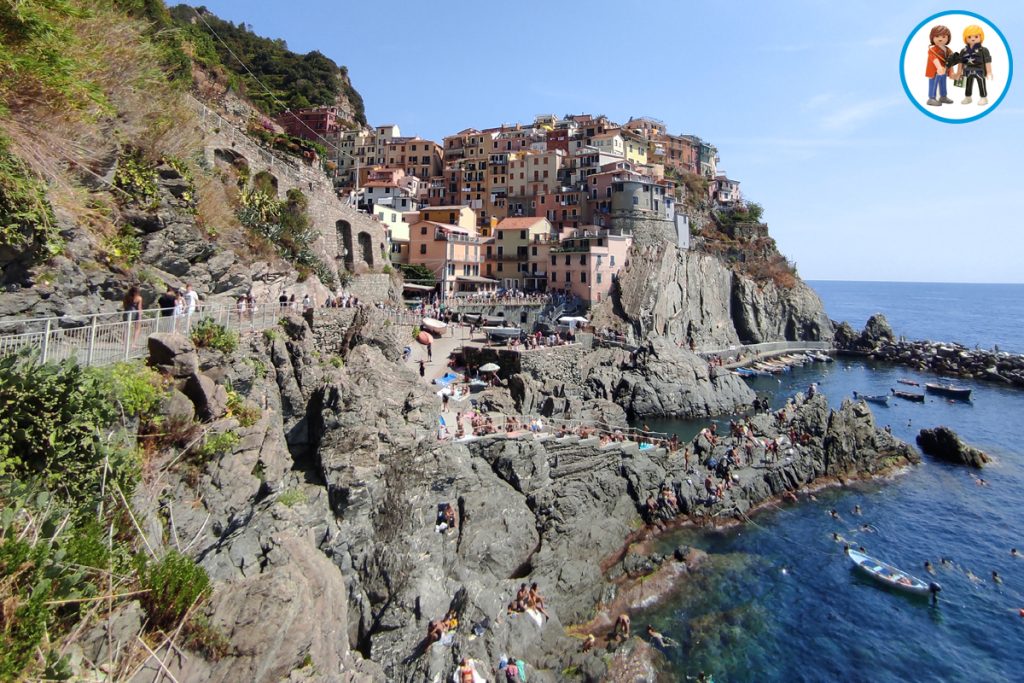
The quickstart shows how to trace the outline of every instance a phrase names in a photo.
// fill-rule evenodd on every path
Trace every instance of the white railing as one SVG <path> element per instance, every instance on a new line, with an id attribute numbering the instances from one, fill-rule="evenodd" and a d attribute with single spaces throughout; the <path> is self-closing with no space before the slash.
<path id="1" fill-rule="evenodd" d="M 23 352 L 34 353 L 40 362 L 60 362 L 72 358 L 82 365 L 93 366 L 146 357 L 148 353 L 147 338 L 155 332 L 175 332 L 187 335 L 201 320 L 208 319 L 242 335 L 275 326 L 286 311 L 278 305 L 257 305 L 254 310 L 233 304 L 202 307 L 194 312 L 174 315 L 172 309 L 151 309 L 132 314 L 125 312 L 27 319 L 0 319 L 0 356 Z"/>
<path id="2" fill-rule="evenodd" d="M 697 353 L 705 358 L 713 356 L 719 357 L 725 360 L 751 354 L 758 355 L 796 351 L 828 351 L 833 349 L 832 343 L 825 341 L 776 341 L 763 343 L 731 346 L 727 348 L 711 350 L 698 349 Z"/>

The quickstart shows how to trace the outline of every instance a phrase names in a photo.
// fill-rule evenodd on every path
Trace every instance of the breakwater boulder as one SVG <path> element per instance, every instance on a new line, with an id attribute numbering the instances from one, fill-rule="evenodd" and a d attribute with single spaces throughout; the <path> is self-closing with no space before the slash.
<path id="1" fill-rule="evenodd" d="M 963 442 L 954 431 L 943 426 L 932 429 L 922 429 L 916 439 L 917 443 L 925 453 L 949 462 L 966 465 L 976 468 L 980 468 L 992 459 L 982 451 Z"/>
<path id="2" fill-rule="evenodd" d="M 987 380 L 1024 388 L 1024 355 L 1004 352 L 995 348 L 991 350 L 977 348 L 971 349 L 959 343 L 927 341 L 910 341 L 893 337 L 883 316 L 877 315 L 872 318 L 859 335 L 854 336 L 852 328 L 845 322 L 838 325 L 834 342 L 839 352 L 868 357 L 914 368 L 921 371 L 966 378 Z"/>

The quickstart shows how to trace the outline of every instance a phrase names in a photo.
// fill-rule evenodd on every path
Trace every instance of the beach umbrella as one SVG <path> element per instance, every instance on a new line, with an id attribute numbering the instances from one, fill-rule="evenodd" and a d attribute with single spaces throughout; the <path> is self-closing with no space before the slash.
<path id="1" fill-rule="evenodd" d="M 485 372 L 494 372 L 500 370 L 500 366 L 494 363 L 487 363 L 479 368 L 480 371 Z"/>

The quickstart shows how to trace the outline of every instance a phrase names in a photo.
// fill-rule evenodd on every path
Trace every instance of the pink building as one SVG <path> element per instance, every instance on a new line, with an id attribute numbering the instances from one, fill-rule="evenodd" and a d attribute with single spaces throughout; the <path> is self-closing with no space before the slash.
<path id="1" fill-rule="evenodd" d="M 621 268 L 625 265 L 629 248 L 632 242 L 632 236 L 618 234 L 592 226 L 574 232 L 550 249 L 548 269 L 548 291 L 569 292 L 592 304 L 603 300 L 608 297 L 613 282 Z"/>

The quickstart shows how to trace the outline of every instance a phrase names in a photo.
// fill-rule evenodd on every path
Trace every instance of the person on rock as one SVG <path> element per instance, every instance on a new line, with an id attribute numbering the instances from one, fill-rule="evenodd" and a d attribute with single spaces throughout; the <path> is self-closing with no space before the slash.
<path id="1" fill-rule="evenodd" d="M 443 620 L 429 620 L 427 627 L 427 634 L 426 638 L 428 646 L 440 640 L 444 634 L 446 629 Z"/>
<path id="2" fill-rule="evenodd" d="M 539 592 L 538 583 L 532 583 L 528 592 L 528 602 L 529 606 L 542 614 L 546 617 L 550 615 L 546 612 L 544 600 Z"/>
<path id="3" fill-rule="evenodd" d="M 422 359 L 420 360 L 419 361 L 419 373 L 421 378 L 425 378 L 425 363 Z"/>
<path id="4" fill-rule="evenodd" d="M 646 628 L 646 631 L 651 641 L 663 649 L 672 646 L 676 646 L 680 643 L 669 637 L 668 637 L 654 629 L 652 625 L 648 624 Z"/>
<path id="5" fill-rule="evenodd" d="M 585 653 L 590 651 L 595 646 L 596 642 L 596 638 L 593 633 L 588 633 L 581 646 L 581 652 Z"/>
<path id="6" fill-rule="evenodd" d="M 625 613 L 621 613 L 616 619 L 614 627 L 614 633 L 616 640 L 625 640 L 630 638 L 630 617 Z"/>
<path id="7" fill-rule="evenodd" d="M 450 503 L 446 503 L 443 512 L 443 516 L 448 529 L 458 529 L 458 521 L 456 512 L 454 506 Z"/>
<path id="8" fill-rule="evenodd" d="M 508 608 L 509 613 L 517 613 L 524 612 L 528 606 L 529 590 L 526 583 L 522 583 L 513 599 Z"/>
<path id="9" fill-rule="evenodd" d="M 453 683 L 480 683 L 485 680 L 476 670 L 474 660 L 464 657 L 460 660 L 460 664 L 452 678 Z"/>

